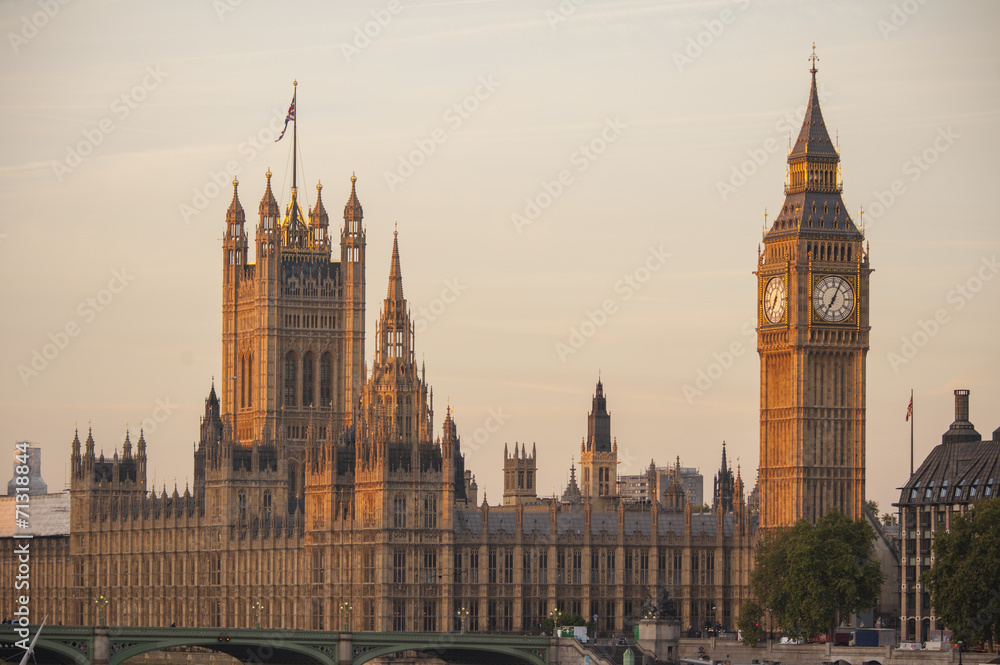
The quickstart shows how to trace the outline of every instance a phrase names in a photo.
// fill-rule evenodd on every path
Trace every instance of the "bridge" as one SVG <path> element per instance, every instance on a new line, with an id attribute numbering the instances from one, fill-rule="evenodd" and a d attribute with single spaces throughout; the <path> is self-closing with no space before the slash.
<path id="1" fill-rule="evenodd" d="M 293 665 L 361 665 L 379 657 L 406 651 L 423 652 L 449 663 L 462 664 L 468 663 L 526 665 L 551 665 L 558 661 L 549 637 L 515 636 L 474 633 L 347 632 L 269 629 L 101 627 L 45 625 L 35 645 L 36 662 L 40 665 L 122 665 L 130 658 L 147 652 L 182 647 L 199 647 L 227 654 L 244 663 L 269 663 Z M 24 650 L 15 643 L 23 637 L 17 633 L 19 626 L 0 624 L 0 658 L 8 662 L 19 662 Z M 30 626 L 30 638 L 35 636 L 38 626 Z"/>

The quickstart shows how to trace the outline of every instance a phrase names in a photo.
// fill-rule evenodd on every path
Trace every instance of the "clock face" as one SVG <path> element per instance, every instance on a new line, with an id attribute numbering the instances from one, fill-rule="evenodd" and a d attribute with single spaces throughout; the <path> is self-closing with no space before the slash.
<path id="1" fill-rule="evenodd" d="M 777 276 L 770 279 L 767 283 L 764 293 L 764 312 L 767 318 L 770 323 L 779 323 L 786 312 L 787 296 L 785 282 L 783 277 Z"/>
<path id="2" fill-rule="evenodd" d="M 833 323 L 844 321 L 853 312 L 855 300 L 853 289 L 846 279 L 838 276 L 826 276 L 815 285 L 813 293 L 813 303 L 815 311 L 824 320 Z"/>

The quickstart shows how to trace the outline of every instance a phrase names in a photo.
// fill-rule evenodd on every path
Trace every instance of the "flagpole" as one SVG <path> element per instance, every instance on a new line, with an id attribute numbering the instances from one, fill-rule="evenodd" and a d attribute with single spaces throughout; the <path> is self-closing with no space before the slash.
<path id="1" fill-rule="evenodd" d="M 914 470 L 914 417 L 912 405 L 913 405 L 913 390 L 911 387 L 910 414 L 911 433 L 910 442 L 910 476 L 912 477 Z"/>
<path id="2" fill-rule="evenodd" d="M 297 186 L 296 179 L 297 144 L 297 123 L 296 119 L 297 115 L 296 101 L 297 91 L 297 80 L 293 80 L 293 98 L 292 107 L 296 109 L 292 119 L 293 125 L 293 182 L 292 186 L 293 192 L 295 191 Z"/>

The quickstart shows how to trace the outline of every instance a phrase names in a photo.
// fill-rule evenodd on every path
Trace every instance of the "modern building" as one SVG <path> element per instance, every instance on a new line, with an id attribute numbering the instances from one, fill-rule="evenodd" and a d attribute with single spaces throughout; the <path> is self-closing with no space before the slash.
<path id="1" fill-rule="evenodd" d="M 12 476 L 7 486 L 7 497 L 13 497 L 17 493 L 24 493 L 24 488 L 17 492 L 19 485 L 17 481 L 19 476 L 27 478 L 27 495 L 43 495 L 47 493 L 48 487 L 41 475 L 41 447 L 26 441 L 15 443 Z M 27 473 L 19 473 L 17 469 L 21 469 L 27 465 Z"/>
<path id="2" fill-rule="evenodd" d="M 697 468 L 680 466 L 679 456 L 675 466 L 657 466 L 651 459 L 651 467 L 647 469 L 645 473 L 620 476 L 618 482 L 622 496 L 627 500 L 648 502 L 655 498 L 662 502 L 665 494 L 676 476 L 679 480 L 689 501 L 695 508 L 703 506 L 703 490 L 704 482 L 703 477 Z"/>
<path id="3" fill-rule="evenodd" d="M 901 550 L 900 594 L 901 598 L 901 636 L 903 640 L 920 642 L 931 639 L 931 631 L 945 629 L 934 610 L 929 593 L 921 583 L 921 575 L 932 566 L 934 533 L 939 529 L 950 529 L 954 518 L 967 512 L 977 500 L 995 498 L 1000 492 L 1000 428 L 994 430 L 991 440 L 984 440 L 970 421 L 970 391 L 955 390 L 955 420 L 942 436 L 942 442 L 932 450 L 902 488 L 898 504 Z"/>

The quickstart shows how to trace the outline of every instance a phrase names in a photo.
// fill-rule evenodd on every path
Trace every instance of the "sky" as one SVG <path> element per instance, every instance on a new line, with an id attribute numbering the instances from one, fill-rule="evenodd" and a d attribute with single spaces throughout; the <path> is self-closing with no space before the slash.
<path id="1" fill-rule="evenodd" d="M 270 169 L 281 206 L 289 199 L 291 141 L 274 142 L 298 80 L 299 180 L 310 204 L 319 180 L 332 222 L 340 217 L 355 172 L 367 234 L 367 355 L 387 281 L 393 228 L 398 224 L 404 290 L 415 316 L 416 344 L 434 390 L 437 428 L 451 405 L 471 470 L 492 505 L 500 501 L 503 444 L 537 443 L 540 495 L 562 492 L 579 448 L 598 375 L 603 379 L 623 474 L 680 461 L 703 472 L 708 502 L 723 440 L 749 486 L 755 481 L 759 449 L 759 361 L 755 343 L 756 263 L 766 211 L 781 208 L 788 134 L 797 134 L 809 90 L 809 56 L 815 41 L 823 117 L 841 145 L 845 205 L 862 208 L 871 255 L 871 349 L 867 358 L 867 496 L 887 508 L 909 475 L 910 426 L 903 418 L 913 390 L 917 464 L 953 421 L 953 390 L 971 389 L 971 419 L 986 438 L 1000 425 L 1000 281 L 996 154 L 1000 154 L 1000 46 L 995 38 L 1000 6 L 992 2 L 923 0 L 662 2 L 622 0 L 271 2 L 260 0 L 180 0 L 168 3 L 106 0 L 11 0 L 0 4 L 0 198 L 8 209 L 0 224 L 0 446 L 27 439 L 43 447 L 43 475 L 52 490 L 65 486 L 74 427 L 92 426 L 97 445 L 110 455 L 142 422 L 155 486 L 182 487 L 193 477 L 192 452 L 209 387 L 221 375 L 221 238 L 234 174 L 251 224 Z"/>

